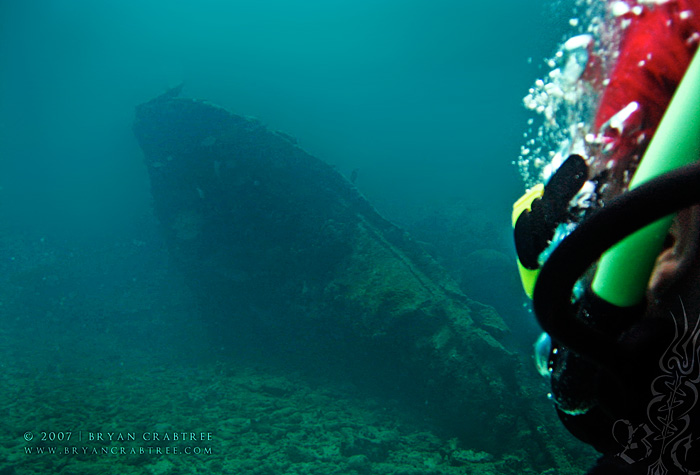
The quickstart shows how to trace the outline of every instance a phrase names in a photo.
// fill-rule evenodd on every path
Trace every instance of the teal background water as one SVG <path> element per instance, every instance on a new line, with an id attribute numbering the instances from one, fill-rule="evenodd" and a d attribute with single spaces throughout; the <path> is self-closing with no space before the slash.
<path id="1" fill-rule="evenodd" d="M 358 168 L 358 186 L 378 206 L 398 215 L 423 204 L 464 199 L 474 206 L 503 211 L 522 188 L 512 163 L 519 152 L 527 115 L 520 101 L 565 33 L 570 30 L 571 2 L 349 1 L 206 1 L 89 2 L 85 1 L 5 2 L 0 7 L 0 126 L 3 193 L 25 212 L 46 214 L 48 199 L 51 216 L 72 219 L 84 224 L 84 215 L 106 226 L 144 204 L 147 185 L 129 128 L 134 106 L 183 81 L 185 95 L 211 100 L 240 114 L 257 116 L 268 125 L 297 137 L 301 146 L 347 173 Z M 107 208 L 110 223 L 101 222 Z"/>
<path id="2" fill-rule="evenodd" d="M 0 1 L 0 367 L 5 390 L 0 406 L 20 431 L 48 418 L 46 412 L 4 408 L 19 400 L 32 404 L 47 398 L 64 401 L 59 410 L 71 420 L 81 420 L 82 399 L 96 396 L 85 388 L 94 382 L 93 372 L 104 378 L 100 400 L 89 407 L 107 407 L 120 391 L 122 404 L 144 409 L 143 418 L 158 417 L 159 399 L 183 397 L 181 404 L 193 410 L 183 420 L 195 420 L 207 404 L 236 398 L 219 387 L 238 384 L 250 391 L 248 414 L 266 410 L 273 402 L 255 399 L 261 387 L 266 399 L 286 395 L 298 405 L 308 396 L 302 382 L 266 380 L 266 376 L 228 373 L 218 368 L 198 369 L 198 356 L 210 352 L 189 296 L 182 292 L 154 220 L 148 175 L 131 129 L 136 106 L 183 82 L 183 96 L 204 99 L 294 136 L 302 148 L 330 164 L 349 179 L 356 172 L 356 186 L 384 216 L 411 231 L 460 280 L 469 296 L 495 307 L 515 330 L 511 344 L 528 352 L 537 331 L 515 282 L 503 280 L 512 262 L 509 207 L 524 189 L 515 164 L 528 127 L 522 99 L 536 78 L 544 75 L 544 61 L 570 31 L 574 0 L 485 2 L 396 0 L 100 1 Z M 440 450 L 441 443 L 418 434 L 410 448 L 425 457 Z M 176 365 L 186 385 L 194 387 L 186 397 L 174 391 L 167 368 Z M 325 392 L 317 404 L 340 404 L 348 387 Z M 59 381 L 77 368 L 85 386 L 70 390 Z M 38 460 L 15 457 L 16 473 L 32 473 Z M 176 473 L 147 458 L 150 473 Z M 390 410 L 372 402 L 367 409 L 370 418 Z M 182 427 L 171 415 L 149 422 Z M 12 455 L 22 445 L 13 435 L 5 450 Z M 220 460 L 208 469 L 227 473 Z M 475 271 L 493 267 L 487 279 Z M 243 434 L 228 434 L 229 440 L 242 440 Z M 151 383 L 160 393 L 146 391 Z M 383 418 L 376 426 L 392 424 Z"/>

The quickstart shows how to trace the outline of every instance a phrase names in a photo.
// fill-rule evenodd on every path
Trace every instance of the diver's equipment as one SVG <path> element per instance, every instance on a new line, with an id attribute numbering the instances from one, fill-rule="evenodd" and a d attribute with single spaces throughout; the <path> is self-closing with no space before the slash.
<path id="1" fill-rule="evenodd" d="M 554 233 L 554 229 L 566 216 L 568 203 L 585 181 L 585 160 L 573 154 L 559 169 L 543 189 L 541 184 L 530 190 L 514 205 L 513 222 L 519 270 L 526 294 L 532 298 L 539 271 L 539 256 L 548 245 Z M 697 160 L 700 155 L 700 53 L 696 53 L 674 95 L 629 185 L 630 191 L 653 178 Z M 655 261 L 661 250 L 673 217 L 666 216 L 628 237 L 605 253 L 598 264 L 591 286 L 594 295 L 617 307 L 632 307 L 642 302 Z M 578 157 L 575 161 L 581 164 L 571 163 L 573 157 Z M 558 192 L 547 193 L 550 188 Z"/>
<path id="2" fill-rule="evenodd" d="M 589 315 L 594 315 L 596 323 L 616 318 L 620 322 L 629 319 L 623 314 L 629 312 L 631 317 L 639 311 L 634 307 L 622 308 L 609 303 L 590 292 L 577 303 L 572 302 L 572 290 L 577 281 L 594 262 L 608 249 L 636 231 L 670 214 L 700 202 L 700 161 L 660 176 L 614 198 L 605 206 L 595 211 L 555 248 L 541 269 L 534 291 L 533 307 L 540 324 L 557 344 L 563 345 L 585 358 L 605 366 L 623 361 L 626 357 L 616 346 L 616 336 L 614 331 L 606 331 L 591 324 Z"/>
<path id="3" fill-rule="evenodd" d="M 695 54 L 673 96 L 625 192 L 586 211 L 568 236 L 549 245 L 547 255 L 540 251 L 532 296 L 534 311 L 541 326 L 549 337 L 541 337 L 536 346 L 536 362 L 540 373 L 550 377 L 551 393 L 560 418 L 571 432 L 605 453 L 613 453 L 620 448 L 608 429 L 618 420 L 644 422 L 644 415 L 654 424 L 648 400 L 639 394 L 647 394 L 654 377 L 654 369 L 671 348 L 666 346 L 674 335 L 668 318 L 641 318 L 647 314 L 645 297 L 656 260 L 663 248 L 675 212 L 700 203 L 700 49 Z M 634 147 L 633 143 L 606 148 L 604 140 L 599 142 L 612 161 L 590 180 L 601 180 L 619 166 L 614 160 Z M 664 421 L 659 418 L 665 429 L 673 431 L 671 412 L 675 406 L 669 405 Z M 625 105 L 611 102 L 599 106 L 619 107 Z M 652 81 L 663 81 L 668 78 L 655 75 Z M 522 253 L 518 250 L 520 265 L 524 265 Z"/>
<path id="4" fill-rule="evenodd" d="M 528 259 L 519 255 L 523 252 L 518 250 L 522 245 L 521 243 L 526 239 L 530 245 L 532 240 L 527 239 L 529 236 L 523 235 L 521 231 L 517 234 L 515 230 L 518 220 L 523 213 L 528 213 L 532 210 L 532 205 L 534 201 L 541 198 L 544 192 L 544 184 L 538 184 L 527 190 L 525 194 L 514 203 L 512 215 L 512 225 L 514 229 L 516 251 L 518 255 L 517 262 L 520 277 L 523 288 L 527 296 L 532 300 L 534 288 L 539 272 L 539 263 L 533 268 L 529 268 L 523 265 L 522 261 Z M 520 234 L 521 238 L 517 238 Z M 527 246 L 533 249 L 532 246 Z"/>
<path id="5" fill-rule="evenodd" d="M 551 375 L 552 396 L 560 413 L 572 417 L 582 416 L 599 405 L 620 404 L 620 400 L 596 401 L 590 388 L 605 380 L 623 393 L 639 389 L 640 377 L 634 370 L 639 364 L 641 354 L 619 343 L 622 334 L 637 324 L 643 312 L 644 298 L 655 261 L 661 251 L 675 212 L 700 202 L 700 53 L 696 53 L 641 161 L 627 191 L 615 197 L 600 207 L 587 213 L 585 218 L 568 236 L 558 243 L 540 267 L 541 253 L 550 243 L 556 226 L 568 218 L 570 202 L 588 177 L 587 169 L 579 180 L 567 177 L 572 182 L 566 194 L 561 194 L 556 198 L 568 197 L 563 203 L 555 203 L 556 220 L 537 219 L 537 212 L 547 214 L 547 190 L 551 183 L 557 189 L 559 181 L 565 181 L 566 173 L 557 171 L 538 198 L 533 198 L 529 211 L 523 211 L 515 223 L 518 255 L 522 268 L 535 265 L 531 281 L 534 311 L 542 328 L 551 337 L 551 350 L 546 361 L 543 354 L 539 354 L 538 367 L 541 374 Z M 598 261 L 591 285 L 574 297 L 574 289 L 581 277 Z M 544 229 L 522 243 L 517 241 L 544 223 Z M 540 353 L 546 349 L 545 341 L 540 341 Z M 542 236 L 548 237 L 542 244 Z"/>
<path id="6" fill-rule="evenodd" d="M 684 165 L 694 162 L 700 157 L 700 54 L 696 53 L 674 95 L 629 186 L 631 191 L 651 179 Z M 673 217 L 667 216 L 630 236 L 605 253 L 598 265 L 592 285 L 593 292 L 607 302 L 622 307 L 627 307 L 638 304 L 643 299 L 656 258 L 661 250 Z"/>
<path id="7" fill-rule="evenodd" d="M 646 346 L 638 347 L 633 351 L 619 340 L 622 333 L 632 328 L 639 320 L 643 305 L 618 307 L 597 296 L 589 287 L 584 295 L 576 301 L 572 301 L 572 291 L 578 280 L 602 253 L 627 236 L 655 221 L 676 211 L 700 203 L 700 161 L 665 174 L 615 198 L 594 212 L 557 246 L 542 267 L 534 291 L 533 307 L 541 327 L 551 336 L 551 349 L 546 365 L 547 372 L 540 372 L 551 376 L 551 397 L 568 429 L 579 423 L 574 421 L 593 413 L 600 414 L 599 405 L 605 406 L 604 413 L 618 414 L 628 408 L 630 400 L 624 395 L 637 394 L 649 387 L 641 369 L 654 364 L 647 359 L 659 357 Z M 604 402 L 591 396 L 597 392 L 608 400 Z M 657 336 L 665 341 L 662 333 Z"/>
<path id="8" fill-rule="evenodd" d="M 549 181 L 546 186 L 539 184 L 530 189 L 513 205 L 512 224 L 513 224 L 518 264 L 523 287 L 527 295 L 532 298 L 535 284 L 540 267 L 539 256 L 548 247 L 558 225 L 565 221 L 569 216 L 569 202 L 578 192 L 587 178 L 587 167 L 584 159 L 578 155 L 571 155 L 559 168 Z"/>

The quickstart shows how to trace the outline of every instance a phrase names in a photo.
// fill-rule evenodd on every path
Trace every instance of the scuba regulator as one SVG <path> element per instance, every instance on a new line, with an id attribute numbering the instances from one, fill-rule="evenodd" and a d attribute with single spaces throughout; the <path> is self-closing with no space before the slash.
<path id="1" fill-rule="evenodd" d="M 644 341 L 635 349 L 621 343 L 621 336 L 638 324 L 644 312 L 646 291 L 658 256 L 661 252 L 675 213 L 700 201 L 700 55 L 695 54 L 625 192 L 594 209 L 574 215 L 576 197 L 587 182 L 597 180 L 589 175 L 587 160 L 579 155 L 571 155 L 550 178 L 546 185 L 536 185 L 514 204 L 512 218 L 519 269 L 525 293 L 533 300 L 534 313 L 545 332 L 536 343 L 536 362 L 539 372 L 551 378 L 551 397 L 563 422 L 574 435 L 602 450 L 609 441 L 612 421 L 634 408 L 625 406 L 628 394 L 648 393 L 648 376 L 641 373 L 659 358 Z M 662 340 L 663 329 L 656 335 Z"/>

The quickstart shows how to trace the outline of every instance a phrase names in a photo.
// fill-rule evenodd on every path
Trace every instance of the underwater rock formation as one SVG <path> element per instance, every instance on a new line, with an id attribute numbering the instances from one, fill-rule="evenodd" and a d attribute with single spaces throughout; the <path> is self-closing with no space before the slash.
<path id="1" fill-rule="evenodd" d="M 331 365 L 352 380 L 361 379 L 393 395 L 411 397 L 440 419 L 448 421 L 461 437 L 480 450 L 497 453 L 527 431 L 515 403 L 519 390 L 516 359 L 498 340 L 507 329 L 494 309 L 471 301 L 460 292 L 455 282 L 403 231 L 379 215 L 350 182 L 325 163 L 305 152 L 287 135 L 269 130 L 255 120 L 238 116 L 208 103 L 166 94 L 137 107 L 134 130 L 145 156 L 156 211 L 172 258 L 201 302 L 201 313 L 223 344 L 256 346 L 261 352 L 275 352 Z"/>

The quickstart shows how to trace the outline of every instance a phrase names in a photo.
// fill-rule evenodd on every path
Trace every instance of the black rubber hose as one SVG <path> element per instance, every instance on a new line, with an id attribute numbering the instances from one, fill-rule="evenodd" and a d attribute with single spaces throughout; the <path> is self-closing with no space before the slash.
<path id="1" fill-rule="evenodd" d="M 556 341 L 585 358 L 605 366 L 615 363 L 622 363 L 626 356 L 618 347 L 614 338 L 593 328 L 577 316 L 577 305 L 572 303 L 572 290 L 576 282 L 605 251 L 630 234 L 663 217 L 700 202 L 700 161 L 665 174 L 615 198 L 606 205 L 593 213 L 557 246 L 542 268 L 534 290 L 533 305 L 536 316 L 543 329 Z"/>

